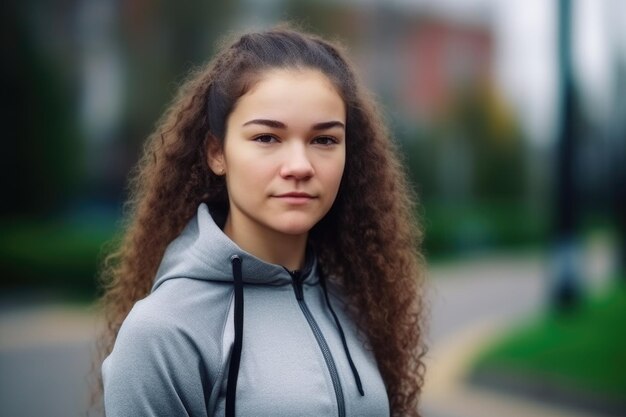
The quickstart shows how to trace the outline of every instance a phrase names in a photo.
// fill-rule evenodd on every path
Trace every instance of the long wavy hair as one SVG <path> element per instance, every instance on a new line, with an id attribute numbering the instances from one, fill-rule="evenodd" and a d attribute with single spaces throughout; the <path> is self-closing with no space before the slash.
<path id="1" fill-rule="evenodd" d="M 223 145 L 227 118 L 241 96 L 249 90 L 264 72 L 273 69 L 315 69 L 324 73 L 334 85 L 346 104 L 346 165 L 337 199 L 328 214 L 310 231 L 309 242 L 315 249 L 323 271 L 345 294 L 352 317 L 365 335 L 374 354 L 387 389 L 393 415 L 418 416 L 417 406 L 425 371 L 424 362 L 422 289 L 423 261 L 420 250 L 422 235 L 416 216 L 414 196 L 392 142 L 373 99 L 362 89 L 340 45 L 286 26 L 279 26 L 267 31 L 245 34 L 224 45 L 211 62 L 192 72 L 148 139 L 141 158 L 130 180 L 130 195 L 121 243 L 104 261 L 102 276 L 105 291 L 102 300 L 107 324 L 100 343 L 100 360 L 110 352 L 122 323 L 135 302 L 148 295 L 165 249 L 195 214 L 201 202 L 228 210 L 228 196 L 223 177 L 215 175 L 207 166 L 207 150 L 210 145 Z"/>

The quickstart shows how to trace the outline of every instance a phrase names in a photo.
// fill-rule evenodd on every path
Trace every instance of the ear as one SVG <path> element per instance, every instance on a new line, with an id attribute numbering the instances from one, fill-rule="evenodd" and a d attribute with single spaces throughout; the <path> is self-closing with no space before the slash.
<path id="1" fill-rule="evenodd" d="M 219 141 L 210 135 L 207 139 L 207 162 L 209 167 L 213 172 L 215 174 L 219 176 L 226 174 L 226 166 L 223 152 L 223 148 Z"/>

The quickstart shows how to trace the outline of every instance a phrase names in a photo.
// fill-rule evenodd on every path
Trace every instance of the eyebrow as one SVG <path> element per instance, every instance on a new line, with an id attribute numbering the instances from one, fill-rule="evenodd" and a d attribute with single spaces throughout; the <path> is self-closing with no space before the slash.
<path id="1" fill-rule="evenodd" d="M 287 127 L 285 124 L 279 121 L 267 119 L 255 119 L 247 122 L 242 125 L 245 126 L 252 124 L 256 124 L 278 129 L 286 129 Z M 345 129 L 344 123 L 337 121 L 329 121 L 317 123 L 312 126 L 312 130 L 326 130 L 332 128 L 337 127 Z"/>

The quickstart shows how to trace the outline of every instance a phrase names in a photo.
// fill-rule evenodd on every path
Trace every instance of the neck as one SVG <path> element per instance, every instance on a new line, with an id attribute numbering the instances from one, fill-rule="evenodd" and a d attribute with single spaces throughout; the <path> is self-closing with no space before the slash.
<path id="1" fill-rule="evenodd" d="M 295 270 L 302 269 L 304 265 L 306 246 L 308 234 L 294 235 L 285 234 L 258 225 L 234 226 L 232 217 L 229 215 L 223 228 L 224 233 L 243 250 L 266 262 L 283 266 L 290 270 Z"/>

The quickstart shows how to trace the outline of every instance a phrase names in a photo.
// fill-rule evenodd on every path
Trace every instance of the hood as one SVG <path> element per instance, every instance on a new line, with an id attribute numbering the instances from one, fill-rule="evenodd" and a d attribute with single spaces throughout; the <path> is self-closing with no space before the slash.
<path id="1" fill-rule="evenodd" d="M 324 293 L 324 298 L 337 326 L 346 355 L 355 379 L 356 386 L 361 396 L 365 395 L 358 371 L 353 363 L 342 327 L 332 308 L 324 280 L 319 278 L 317 271 L 317 262 L 311 250 L 307 250 L 305 266 L 296 281 L 288 270 L 282 266 L 265 262 L 243 250 L 224 234 L 211 215 L 207 204 L 200 204 L 196 216 L 190 220 L 180 235 L 168 245 L 156 276 L 152 292 L 169 279 L 187 278 L 210 281 L 233 283 L 233 342 L 227 377 L 225 413 L 227 417 L 235 417 L 236 389 L 243 346 L 244 316 L 244 284 L 269 285 L 293 285 L 296 297 L 304 314 L 308 311 L 303 300 L 301 284 L 313 284 L 320 283 Z"/>
<path id="2" fill-rule="evenodd" d="M 243 250 L 226 235 L 215 222 L 206 204 L 202 203 L 198 208 L 197 213 L 188 223 L 180 235 L 168 245 L 161 263 L 157 272 L 152 291 L 168 279 L 183 278 L 188 278 L 211 281 L 233 282 L 233 272 L 231 262 L 231 257 L 236 254 L 241 260 L 243 283 L 269 285 L 284 285 L 292 283 L 292 278 L 288 271 L 282 266 L 265 262 Z M 317 263 L 312 251 L 308 249 L 306 266 L 302 272 L 303 283 L 310 285 L 317 283 Z"/>

